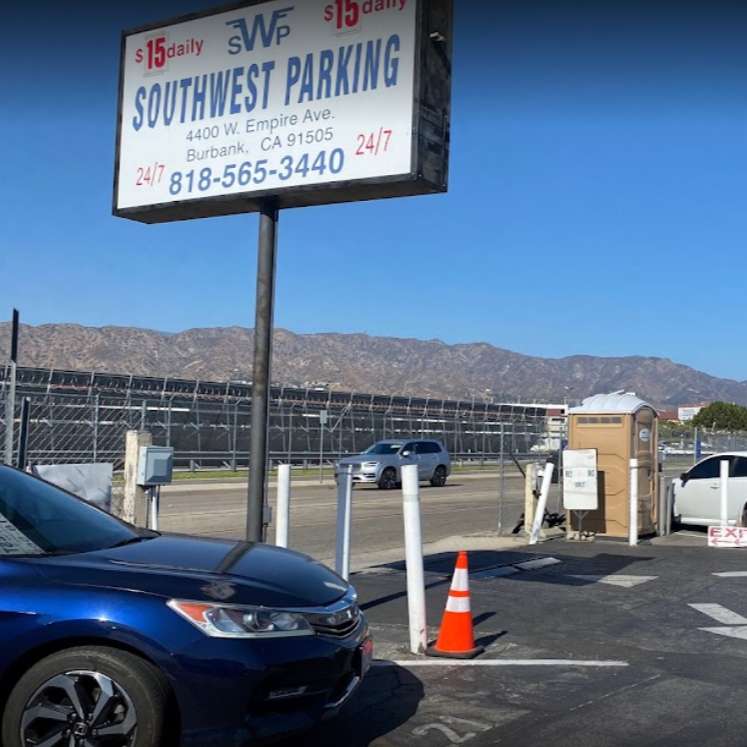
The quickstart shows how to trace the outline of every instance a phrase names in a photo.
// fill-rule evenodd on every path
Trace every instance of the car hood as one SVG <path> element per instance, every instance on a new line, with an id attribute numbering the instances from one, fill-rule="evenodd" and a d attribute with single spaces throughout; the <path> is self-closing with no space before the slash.
<path id="1" fill-rule="evenodd" d="M 266 606 L 302 607 L 327 605 L 339 599 L 348 589 L 346 582 L 319 562 L 299 553 L 263 544 L 167 535 L 118 548 L 73 555 L 33 559 L 33 563 L 52 583 L 150 593 L 165 597 Z"/>

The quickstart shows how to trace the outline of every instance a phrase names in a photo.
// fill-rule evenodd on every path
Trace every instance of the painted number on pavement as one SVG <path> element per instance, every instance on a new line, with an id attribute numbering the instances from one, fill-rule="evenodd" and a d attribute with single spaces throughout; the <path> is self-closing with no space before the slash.
<path id="1" fill-rule="evenodd" d="M 421 737 L 425 737 L 432 731 L 436 731 L 440 732 L 448 739 L 451 744 L 464 744 L 478 735 L 473 731 L 465 731 L 460 734 L 453 727 L 458 725 L 461 729 L 475 729 L 481 732 L 485 732 L 491 730 L 491 725 L 476 721 L 448 716 L 442 716 L 438 718 L 442 723 L 434 722 L 415 728 L 412 733 L 416 736 Z"/>

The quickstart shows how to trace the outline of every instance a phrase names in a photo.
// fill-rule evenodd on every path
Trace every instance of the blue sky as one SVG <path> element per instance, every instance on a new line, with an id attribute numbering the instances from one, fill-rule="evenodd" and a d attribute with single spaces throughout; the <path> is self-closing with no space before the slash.
<path id="1" fill-rule="evenodd" d="M 448 195 L 285 211 L 281 218 L 275 324 L 299 332 L 349 332 L 461 342 L 482 341 L 529 354 L 662 355 L 718 375 L 747 380 L 747 348 L 742 344 L 747 266 L 747 43 L 747 12 L 736 3 L 594 2 L 456 2 L 456 19 L 451 181 Z M 133 2 L 115 4 L 15 4 L 3 26 L 0 136 L 3 170 L 0 188 L 4 217 L 0 239 L 0 318 L 19 306 L 25 322 L 132 325 L 174 331 L 194 326 L 253 325 L 257 216 L 248 215 L 155 226 L 140 225 L 110 216 L 119 30 L 205 7 L 205 2 Z"/>

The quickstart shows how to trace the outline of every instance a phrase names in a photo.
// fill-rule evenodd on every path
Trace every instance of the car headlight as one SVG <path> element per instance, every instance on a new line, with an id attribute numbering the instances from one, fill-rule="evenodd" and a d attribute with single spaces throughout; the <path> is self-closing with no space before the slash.
<path id="1" fill-rule="evenodd" d="M 168 603 L 169 607 L 209 636 L 224 638 L 262 638 L 313 635 L 314 631 L 303 614 L 284 610 L 259 607 L 243 607 L 172 599 Z"/>
<path id="2" fill-rule="evenodd" d="M 364 469 L 374 469 L 378 466 L 378 462 L 365 462 L 361 464 Z"/>

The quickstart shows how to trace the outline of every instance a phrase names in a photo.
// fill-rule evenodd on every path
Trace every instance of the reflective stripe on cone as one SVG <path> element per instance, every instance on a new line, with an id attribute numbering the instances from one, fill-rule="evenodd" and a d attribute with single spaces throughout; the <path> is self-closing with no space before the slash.
<path id="1" fill-rule="evenodd" d="M 457 558 L 456 565 L 437 642 L 426 650 L 427 655 L 450 658 L 472 658 L 483 652 L 483 648 L 475 645 L 470 603 L 467 552 L 459 551 Z"/>

